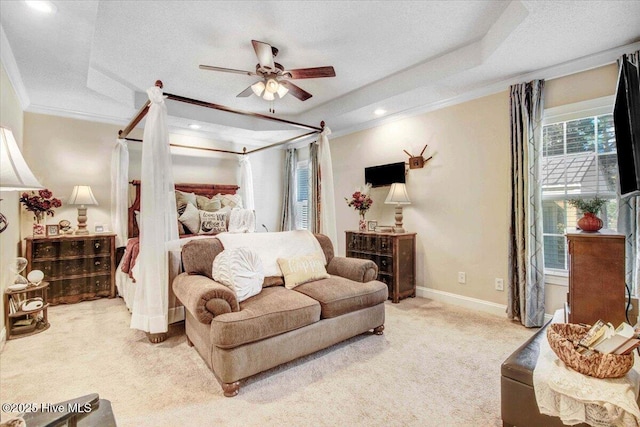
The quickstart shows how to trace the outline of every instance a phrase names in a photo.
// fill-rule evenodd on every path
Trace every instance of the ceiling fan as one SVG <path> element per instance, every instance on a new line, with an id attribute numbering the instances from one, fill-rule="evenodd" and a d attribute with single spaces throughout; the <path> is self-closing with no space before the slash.
<path id="1" fill-rule="evenodd" d="M 205 65 L 200 65 L 199 69 L 234 73 L 260 77 L 260 79 L 238 94 L 237 97 L 247 97 L 254 94 L 268 101 L 274 101 L 276 93 L 280 99 L 289 92 L 299 100 L 304 101 L 312 97 L 310 93 L 294 84 L 289 80 L 331 77 L 336 75 L 333 67 L 329 66 L 288 70 L 274 60 L 278 53 L 278 49 L 264 42 L 252 40 L 253 47 L 259 62 L 256 66 L 255 72 Z"/>

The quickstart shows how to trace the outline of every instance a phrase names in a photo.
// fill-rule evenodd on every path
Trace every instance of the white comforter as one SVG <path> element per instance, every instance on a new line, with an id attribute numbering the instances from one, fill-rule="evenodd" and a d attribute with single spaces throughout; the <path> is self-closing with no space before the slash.
<path id="1" fill-rule="evenodd" d="M 263 233 L 244 233 L 240 234 L 232 233 L 221 233 L 216 236 L 220 241 L 225 249 L 241 247 L 245 247 L 249 248 L 258 254 L 263 264 L 265 276 L 283 276 L 277 262 L 277 258 L 291 258 L 304 255 L 311 255 L 318 254 L 326 262 L 322 249 L 318 241 L 312 233 L 306 230 Z"/>

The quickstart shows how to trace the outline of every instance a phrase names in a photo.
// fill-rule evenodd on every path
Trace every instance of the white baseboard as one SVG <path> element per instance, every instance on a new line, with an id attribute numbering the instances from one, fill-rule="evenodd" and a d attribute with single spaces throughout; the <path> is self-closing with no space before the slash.
<path id="1" fill-rule="evenodd" d="M 3 327 L 1 331 L 0 329 L 0 352 L 2 351 L 6 342 L 6 327 Z"/>
<path id="2" fill-rule="evenodd" d="M 434 289 L 418 286 L 416 289 L 416 296 L 430 299 L 475 310 L 492 314 L 506 318 L 506 305 L 492 302 Z M 545 323 L 550 320 L 554 316 L 551 314 L 545 314 Z"/>

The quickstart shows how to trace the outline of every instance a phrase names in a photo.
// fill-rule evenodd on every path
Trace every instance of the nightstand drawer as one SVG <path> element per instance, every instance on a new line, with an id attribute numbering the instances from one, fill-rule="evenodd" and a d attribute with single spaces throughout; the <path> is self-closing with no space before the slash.
<path id="1" fill-rule="evenodd" d="M 108 274 L 88 277 L 84 277 L 73 279 L 66 279 L 50 281 L 50 303 L 53 305 L 63 303 L 75 303 L 80 301 L 93 299 L 110 296 L 111 284 L 111 276 Z"/>
<path id="2" fill-rule="evenodd" d="M 65 240 L 61 239 L 41 241 L 34 241 L 33 246 L 33 259 L 46 258 L 52 258 L 67 257 L 106 254 L 110 253 L 110 238 L 94 238 L 96 239 L 76 240 Z"/>
<path id="3" fill-rule="evenodd" d="M 63 259 L 57 262 L 43 261 L 34 260 L 32 263 L 32 269 L 38 269 L 43 271 L 48 280 L 56 280 L 71 276 L 99 273 L 109 274 L 111 267 L 111 261 L 110 254 L 106 254 L 90 258 Z"/>

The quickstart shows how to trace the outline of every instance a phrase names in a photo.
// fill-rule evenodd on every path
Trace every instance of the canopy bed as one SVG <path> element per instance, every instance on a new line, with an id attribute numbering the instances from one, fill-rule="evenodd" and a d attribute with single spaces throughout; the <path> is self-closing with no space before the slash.
<path id="1" fill-rule="evenodd" d="M 176 190 L 203 195 L 210 198 L 219 193 L 234 194 L 239 187 L 234 185 L 204 184 L 184 184 L 174 185 L 171 169 L 171 158 L 170 147 L 177 147 L 219 152 L 240 156 L 239 166 L 242 172 L 241 183 L 247 187 L 243 192 L 246 208 L 253 209 L 253 195 L 251 169 L 247 155 L 282 145 L 296 142 L 320 134 L 317 142 L 321 168 L 323 172 L 319 207 L 320 231 L 336 244 L 335 216 L 331 160 L 328 138 L 330 131 L 323 123 L 317 127 L 256 113 L 243 111 L 220 105 L 177 95 L 162 93 L 163 82 L 157 80 L 155 86 L 147 90 L 149 99 L 125 128 L 119 132 L 112 159 L 112 217 L 114 230 L 117 234 L 119 247 L 128 244 L 128 237 L 139 237 L 139 254 L 135 262 L 135 285 L 126 284 L 128 274 L 118 269 L 122 290 L 118 287 L 132 313 L 131 327 L 147 332 L 150 342 L 162 342 L 166 337 L 170 317 L 175 320 L 181 318 L 169 309 L 176 308 L 175 298 L 170 291 L 170 276 L 177 274 L 168 255 L 172 250 L 179 250 L 186 239 L 179 239 L 178 226 L 178 214 L 176 210 Z M 311 131 L 285 140 L 251 150 L 236 151 L 169 143 L 166 106 L 165 99 L 280 123 Z M 134 203 L 129 207 L 128 152 L 127 141 L 144 142 L 142 148 L 141 181 L 134 183 Z M 146 117 L 143 140 L 129 138 L 129 134 L 141 120 Z"/>

